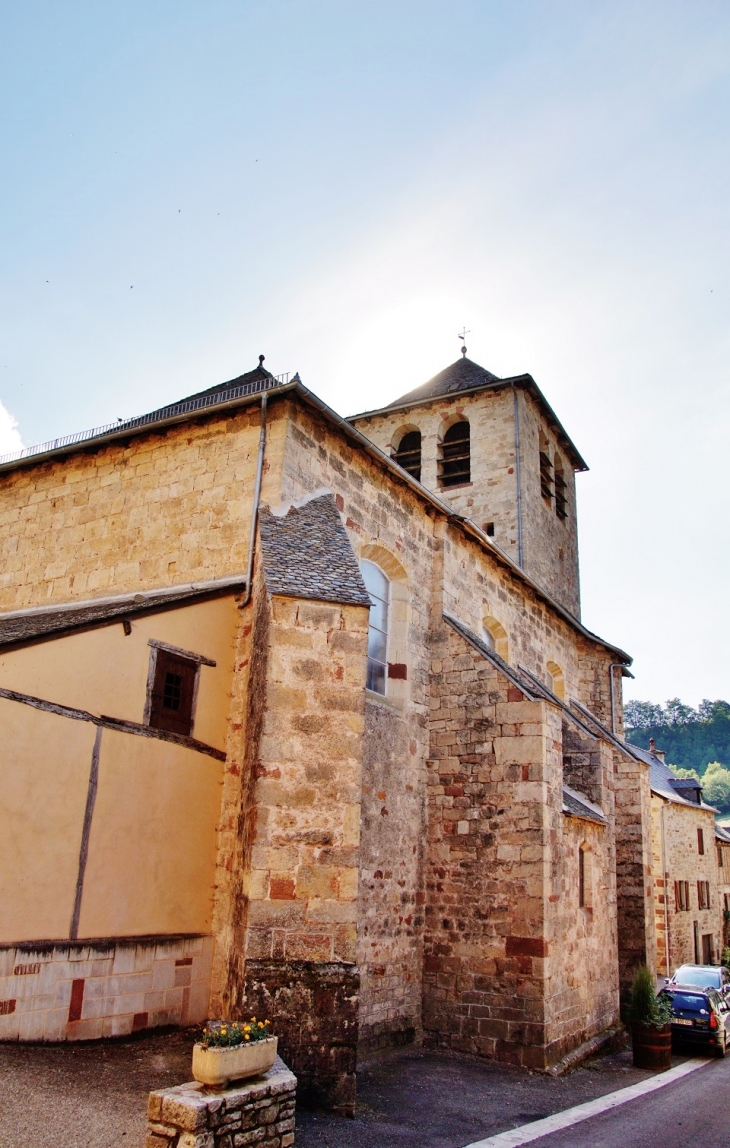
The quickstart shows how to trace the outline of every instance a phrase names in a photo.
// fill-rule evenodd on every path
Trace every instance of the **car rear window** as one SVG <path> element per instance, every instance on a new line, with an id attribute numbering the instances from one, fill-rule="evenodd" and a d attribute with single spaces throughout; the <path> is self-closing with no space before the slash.
<path id="1" fill-rule="evenodd" d="M 682 967 L 675 974 L 676 983 L 680 983 L 700 986 L 705 987 L 709 986 L 716 987 L 720 982 L 720 974 L 718 970 L 698 969 Z"/>
<path id="2" fill-rule="evenodd" d="M 703 1009 L 707 1010 L 709 1006 L 707 998 L 703 995 L 680 992 L 671 993 L 673 1008 L 696 1010 Z"/>

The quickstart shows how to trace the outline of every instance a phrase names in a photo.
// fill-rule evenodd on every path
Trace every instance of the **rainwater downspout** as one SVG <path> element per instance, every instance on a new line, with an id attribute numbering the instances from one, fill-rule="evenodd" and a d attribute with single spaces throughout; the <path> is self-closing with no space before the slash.
<path id="1" fill-rule="evenodd" d="M 251 598 L 252 590 L 252 581 L 256 533 L 266 437 L 266 425 L 267 393 L 263 392 L 261 399 L 261 411 L 260 432 L 255 482 L 252 506 L 251 523 L 246 574 L 246 590 L 244 598 L 240 604 L 240 608 L 247 606 Z"/>
<path id="2" fill-rule="evenodd" d="M 633 681 L 634 675 L 630 673 L 624 663 L 610 663 L 609 668 L 610 698 L 611 732 L 616 734 L 615 721 L 615 687 L 614 670 L 619 667 L 624 671 L 621 676 L 629 676 Z"/>
<path id="3" fill-rule="evenodd" d="M 518 396 L 514 385 L 512 385 L 514 408 L 515 446 L 515 463 L 517 495 L 517 522 L 518 544 L 518 566 L 523 569 L 523 541 L 522 518 L 521 471 L 520 433 Z"/>

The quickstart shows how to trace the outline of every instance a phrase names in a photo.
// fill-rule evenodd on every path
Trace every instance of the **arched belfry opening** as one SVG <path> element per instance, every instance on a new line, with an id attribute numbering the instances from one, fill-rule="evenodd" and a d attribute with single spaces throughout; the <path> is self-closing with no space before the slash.
<path id="1" fill-rule="evenodd" d="M 397 463 L 417 480 L 421 480 L 421 432 L 416 428 L 405 432 L 400 438 L 392 456 Z"/>
<path id="2" fill-rule="evenodd" d="M 440 455 L 438 463 L 439 485 L 444 488 L 465 484 L 471 481 L 470 441 L 470 426 L 468 421 L 462 419 L 452 424 L 444 433 L 440 446 Z"/>

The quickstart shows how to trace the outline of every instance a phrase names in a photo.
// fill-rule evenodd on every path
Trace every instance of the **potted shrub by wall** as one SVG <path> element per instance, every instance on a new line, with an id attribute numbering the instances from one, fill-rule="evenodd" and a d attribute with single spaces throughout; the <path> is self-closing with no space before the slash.
<path id="1" fill-rule="evenodd" d="M 636 1067 L 644 1068 L 665 1069 L 671 1067 L 671 1034 L 672 1008 L 671 999 L 666 995 L 657 996 L 655 989 L 655 977 L 645 965 L 637 969 L 632 985 L 629 1009 L 632 1037 L 633 1062 Z"/>
<path id="2" fill-rule="evenodd" d="M 221 1021 L 208 1023 L 193 1048 L 192 1068 L 194 1079 L 208 1086 L 219 1087 L 231 1081 L 238 1081 L 265 1073 L 273 1066 L 277 1051 L 278 1038 L 271 1035 L 268 1021 L 262 1022 L 253 1017 L 250 1021 L 232 1022 Z"/>

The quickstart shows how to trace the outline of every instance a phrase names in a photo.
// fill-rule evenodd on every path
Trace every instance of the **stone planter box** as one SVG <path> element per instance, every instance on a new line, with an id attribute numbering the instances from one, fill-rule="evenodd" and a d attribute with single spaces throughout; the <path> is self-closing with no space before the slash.
<path id="1" fill-rule="evenodd" d="M 671 1023 L 659 1029 L 634 1023 L 632 1027 L 632 1042 L 633 1062 L 635 1067 L 663 1070 L 671 1067 L 672 1046 L 671 1041 Z"/>
<path id="2" fill-rule="evenodd" d="M 231 1047 L 212 1047 L 206 1048 L 196 1043 L 193 1048 L 192 1069 L 194 1079 L 210 1087 L 221 1087 L 232 1081 L 244 1080 L 267 1073 L 272 1067 L 276 1058 L 278 1038 L 274 1036 L 266 1039 Z"/>

